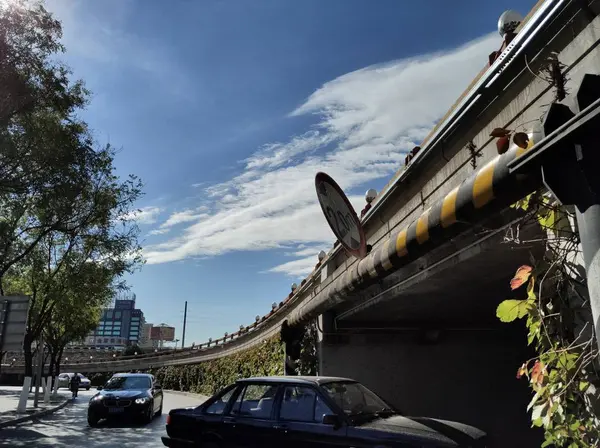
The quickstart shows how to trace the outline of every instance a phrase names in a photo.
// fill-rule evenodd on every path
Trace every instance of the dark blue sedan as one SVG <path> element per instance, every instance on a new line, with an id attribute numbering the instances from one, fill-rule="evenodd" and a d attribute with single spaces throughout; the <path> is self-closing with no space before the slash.
<path id="1" fill-rule="evenodd" d="M 255 448 L 274 447 L 297 448 L 356 447 L 473 447 L 485 447 L 485 433 L 476 428 L 464 424 L 434 419 L 406 417 L 378 396 L 356 381 L 340 378 L 287 376 L 243 379 L 228 387 L 198 407 L 171 410 L 167 418 L 167 436 L 162 438 L 163 444 L 169 447 L 181 447 L 198 446 L 204 448 Z"/>

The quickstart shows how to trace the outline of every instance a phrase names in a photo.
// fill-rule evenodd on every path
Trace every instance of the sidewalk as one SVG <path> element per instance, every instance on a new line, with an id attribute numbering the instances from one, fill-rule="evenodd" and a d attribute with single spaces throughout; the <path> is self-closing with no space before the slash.
<path id="1" fill-rule="evenodd" d="M 55 397 L 50 396 L 50 404 L 43 404 L 43 398 L 42 389 L 40 388 L 38 407 L 33 408 L 34 398 L 34 394 L 30 393 L 27 405 L 26 413 L 17 414 L 16 409 L 20 398 L 21 387 L 5 386 L 0 386 L 0 428 L 17 424 L 21 422 L 49 414 L 65 406 L 70 402 L 71 393 L 60 393 Z"/>

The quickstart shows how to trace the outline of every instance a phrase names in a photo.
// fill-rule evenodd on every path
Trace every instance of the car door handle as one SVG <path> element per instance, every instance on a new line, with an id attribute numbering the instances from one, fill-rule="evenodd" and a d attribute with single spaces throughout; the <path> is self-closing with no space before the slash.
<path id="1" fill-rule="evenodd" d="M 289 432 L 288 431 L 288 425 L 284 424 L 275 424 L 271 427 L 276 430 L 281 430 L 285 433 Z"/>
<path id="2" fill-rule="evenodd" d="M 231 426 L 235 427 L 236 421 L 236 419 L 234 418 L 225 418 L 224 420 L 223 418 L 223 423 L 227 425 L 231 425 Z"/>

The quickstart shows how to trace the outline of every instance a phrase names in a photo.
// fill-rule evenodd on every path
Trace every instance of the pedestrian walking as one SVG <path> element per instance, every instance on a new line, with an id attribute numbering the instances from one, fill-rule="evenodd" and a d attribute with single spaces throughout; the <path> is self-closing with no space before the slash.
<path id="1" fill-rule="evenodd" d="M 75 373 L 71 380 L 70 387 L 71 387 L 72 395 L 73 398 L 77 397 L 81 379 L 78 373 Z"/>

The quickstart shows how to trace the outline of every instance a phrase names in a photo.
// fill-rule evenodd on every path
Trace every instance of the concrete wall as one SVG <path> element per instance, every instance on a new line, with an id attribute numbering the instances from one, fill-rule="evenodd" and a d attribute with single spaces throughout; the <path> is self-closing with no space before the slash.
<path id="1" fill-rule="evenodd" d="M 491 439 L 489 447 L 540 447 L 543 434 L 537 429 L 531 429 L 526 407 L 532 396 L 526 381 L 516 379 L 517 368 L 532 354 L 528 352 L 522 326 L 518 323 L 505 326 L 496 330 L 457 330 L 443 332 L 436 343 L 425 343 L 417 333 L 391 334 L 362 334 L 344 335 L 336 342 L 322 342 L 320 349 L 320 375 L 344 376 L 358 380 L 390 402 L 407 415 L 418 415 L 460 421 L 480 428 L 488 433 Z"/>

